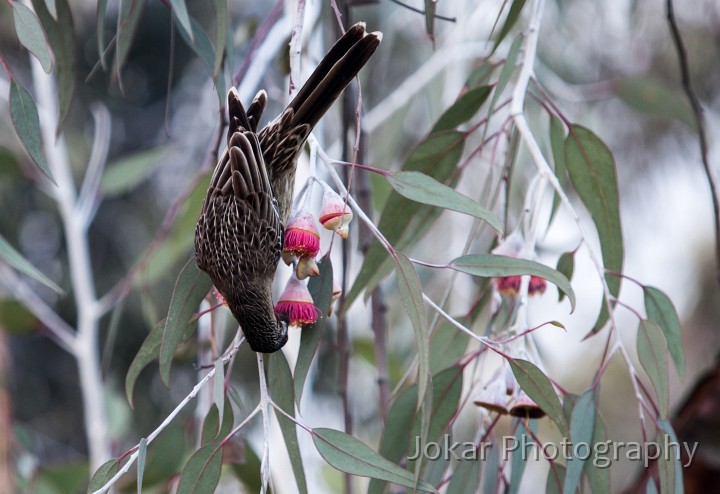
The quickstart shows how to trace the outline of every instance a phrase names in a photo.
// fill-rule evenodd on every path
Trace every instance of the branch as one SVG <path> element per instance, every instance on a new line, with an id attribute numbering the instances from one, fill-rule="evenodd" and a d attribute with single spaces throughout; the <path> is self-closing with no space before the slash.
<path id="1" fill-rule="evenodd" d="M 77 362 L 83 401 L 83 409 L 91 469 L 99 467 L 110 455 L 110 448 L 107 438 L 107 422 L 104 408 L 105 404 L 98 346 L 98 318 L 96 310 L 96 295 L 85 221 L 77 211 L 77 196 L 67 149 L 62 135 L 56 137 L 55 125 L 58 120 L 57 91 L 52 76 L 45 74 L 37 59 L 31 57 L 32 74 L 38 105 L 45 109 L 48 117 L 40 120 L 40 126 L 47 162 L 57 181 L 57 187 L 52 190 L 61 215 L 67 247 L 68 262 L 78 318 L 74 349 L 73 353 Z"/>
<path id="2" fill-rule="evenodd" d="M 50 334 L 60 346 L 70 354 L 74 354 L 75 341 L 74 330 L 49 306 L 39 297 L 15 271 L 4 263 L 0 263 L 0 280 L 14 296 L 17 300 L 23 303 L 41 322 L 46 327 Z"/>
<path id="3" fill-rule="evenodd" d="M 667 17 L 674 45 L 677 52 L 683 89 L 691 105 L 697 128 L 702 161 L 711 194 L 715 224 L 716 270 L 717 280 L 720 284 L 720 201 L 713 170 L 709 162 L 708 153 L 708 147 L 702 106 L 692 85 L 687 54 L 676 20 L 672 0 L 666 0 Z"/>

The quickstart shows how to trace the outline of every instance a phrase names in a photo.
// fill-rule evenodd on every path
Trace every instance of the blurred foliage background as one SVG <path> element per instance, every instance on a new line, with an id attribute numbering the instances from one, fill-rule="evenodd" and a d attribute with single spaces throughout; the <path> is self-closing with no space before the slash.
<path id="1" fill-rule="evenodd" d="M 194 340 L 183 348 L 174 368 L 172 389 L 163 388 L 154 365 L 144 371 L 136 387 L 134 411 L 122 392 L 126 371 L 149 329 L 165 316 L 177 273 L 191 253 L 194 226 L 207 183 L 208 151 L 218 124 L 218 92 L 204 64 L 173 27 L 168 7 L 162 2 L 146 2 L 119 82 L 115 71 L 98 69 L 96 2 L 72 0 L 76 62 L 74 99 L 63 130 L 78 184 L 83 174 L 93 142 L 92 105 L 103 104 L 111 115 L 111 134 L 102 203 L 88 232 L 96 290 L 102 297 L 135 268 L 130 295 L 101 320 L 102 365 L 108 395 L 109 433 L 116 452 L 122 452 L 153 430 L 195 383 L 197 346 Z M 593 129 L 612 149 L 618 167 L 628 275 L 667 290 L 682 315 L 688 370 L 685 380 L 673 379 L 672 398 L 677 415 L 697 405 L 704 414 L 683 433 L 702 442 L 698 477 L 701 487 L 720 472 L 717 388 L 699 398 L 692 393 L 694 384 L 718 366 L 718 287 L 714 274 L 711 202 L 701 167 L 694 124 L 679 83 L 677 60 L 660 2 L 547 1 L 535 70 L 538 78 L 567 116 Z M 366 164 L 395 169 L 445 108 L 456 98 L 469 74 L 483 63 L 488 39 L 502 1 L 438 1 L 438 12 L 459 22 L 436 22 L 436 49 L 426 37 L 423 17 L 387 0 L 351 8 L 352 21 L 361 20 L 386 34 L 381 49 L 361 74 L 363 102 L 370 128 Z M 6 467 L 5 478 L 25 492 L 77 492 L 87 477 L 86 448 L 77 368 L 73 359 L 49 339 L 40 322 L 6 291 L 0 290 L 0 325 L 3 396 L 0 409 Z M 7 105 L 8 77 L 2 73 L 0 83 L 0 234 L 71 296 L 62 297 L 30 279 L 27 283 L 72 326 L 76 321 L 64 234 L 56 206 L 32 179 L 37 176 L 13 129 Z M 581 342 L 597 310 L 593 287 L 583 289 L 590 268 L 578 266 L 574 280 L 580 300 L 590 307 L 568 318 L 544 307 L 555 292 L 532 302 L 533 315 L 539 322 L 558 318 L 569 330 L 540 336 L 549 373 L 570 389 L 581 390 L 598 366 L 600 339 Z M 720 129 L 720 6 L 713 1 L 676 1 L 676 9 L 687 46 L 692 79 L 703 105 L 710 138 Z M 378 433 L 373 343 L 367 308 L 358 303 L 349 317 L 352 349 L 350 395 L 357 435 L 371 438 Z M 339 423 L 335 322 L 331 320 L 310 379 L 304 415 L 314 423 Z M 145 480 L 162 479 L 182 465 L 184 451 L 194 443 L 195 412 L 187 410 L 151 452 Z M 600 402 L 615 437 L 639 437 L 635 406 L 621 406 L 633 395 L 621 364 L 609 372 Z M 230 2 L 229 42 L 234 48 L 229 66 L 237 70 L 274 2 Z M 393 284 L 386 292 L 391 389 L 413 357 L 412 331 L 408 328 Z M 271 95 L 267 115 L 275 116 L 286 102 L 287 49 L 295 6 L 285 5 L 286 38 L 268 58 L 256 83 Z M 448 239 L 443 251 L 460 251 L 468 222 L 444 213 L 432 231 L 413 249 L 418 257 L 448 261 L 433 239 Z M 28 56 L 17 41 L 10 4 L 0 4 L 0 50 L 20 83 L 32 87 Z M 310 60 L 334 39 L 333 16 L 326 1 L 314 6 Z M 550 265 L 578 239 L 566 235 L 568 222 L 558 221 L 539 246 L 539 257 Z M 233 371 L 248 404 L 256 401 L 256 365 L 249 350 L 243 349 Z M 483 156 L 467 170 L 460 189 L 476 197 L 482 185 L 481 169 L 493 161 Z M 209 1 L 188 1 L 189 15 L 213 33 L 214 14 Z M 339 475 L 319 466 L 314 492 L 338 490 Z M 336 110 L 317 131 L 332 151 L 340 118 Z M 450 307 L 461 311 L 478 288 L 466 281 L 459 284 Z M 623 465 L 612 478 L 619 487 L 630 489 L 639 474 L 635 465 Z M 373 205 L 378 212 L 389 190 L 386 183 L 372 178 Z M 117 24 L 118 4 L 110 1 L 105 19 L 107 45 Z M 441 293 L 446 276 L 420 273 L 429 293 Z M 510 191 L 509 217 L 520 215 L 522 197 Z M 539 123 L 542 108 L 531 101 L 527 117 Z M 630 304 L 640 296 L 629 286 L 622 294 Z M 137 264 L 156 238 L 160 242 L 142 265 Z M 711 162 L 720 162 L 717 146 L 712 145 Z M 253 455 L 241 440 L 238 454 Z M 353 257 L 349 271 L 356 272 L 361 261 Z M 164 221 L 168 211 L 177 213 L 171 225 Z M 477 247 L 487 249 L 492 239 L 484 238 Z M 354 230 L 353 246 L 364 243 Z"/>

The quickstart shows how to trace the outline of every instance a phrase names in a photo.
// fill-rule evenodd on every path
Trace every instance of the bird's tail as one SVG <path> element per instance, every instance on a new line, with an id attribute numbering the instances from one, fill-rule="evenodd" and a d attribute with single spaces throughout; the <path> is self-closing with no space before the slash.
<path id="1" fill-rule="evenodd" d="M 334 44 L 288 106 L 294 110 L 292 121 L 293 128 L 306 123 L 312 129 L 366 63 L 375 51 L 382 39 L 382 33 L 378 32 L 366 33 L 365 22 L 359 22 L 354 25 Z"/>

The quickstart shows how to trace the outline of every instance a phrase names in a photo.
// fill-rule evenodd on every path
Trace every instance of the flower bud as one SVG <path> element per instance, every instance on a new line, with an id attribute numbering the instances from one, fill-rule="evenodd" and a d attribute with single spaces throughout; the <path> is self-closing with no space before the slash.
<path id="1" fill-rule="evenodd" d="M 494 281 L 498 292 L 504 295 L 513 296 L 520 290 L 521 282 L 521 276 L 509 276 L 505 277 L 495 278 Z"/>
<path id="2" fill-rule="evenodd" d="M 299 280 L 303 280 L 309 277 L 317 276 L 320 274 L 319 269 L 317 263 L 313 257 L 301 257 L 297 263 L 296 272 L 296 276 Z"/>
<path id="3" fill-rule="evenodd" d="M 278 317 L 283 317 L 288 321 L 290 326 L 294 326 L 298 327 L 315 323 L 318 317 L 318 313 L 313 303 L 312 297 L 305 284 L 292 275 L 289 280 L 275 307 L 275 312 Z"/>
<path id="4" fill-rule="evenodd" d="M 533 419 L 541 418 L 546 415 L 543 409 L 523 391 L 521 390 L 517 397 L 513 402 L 509 412 L 511 416 Z"/>
<path id="5" fill-rule="evenodd" d="M 306 257 L 310 257 L 314 258 L 318 253 L 320 248 L 320 242 L 319 233 L 315 225 L 315 220 L 311 213 L 300 210 L 288 223 L 285 233 L 283 252 L 283 258 L 287 263 L 288 255 L 292 255 L 299 258 Z"/>
<path id="6" fill-rule="evenodd" d="M 544 293 L 546 289 L 547 284 L 545 279 L 537 276 L 531 276 L 528 288 L 528 295 L 540 294 Z"/>
<path id="7" fill-rule="evenodd" d="M 474 398 L 474 404 L 487 410 L 492 412 L 496 412 L 500 414 L 508 414 L 508 399 L 505 390 L 505 383 L 503 378 L 499 376 L 491 379 L 491 380 Z"/>
<path id="8" fill-rule="evenodd" d="M 324 193 L 319 221 L 323 227 L 329 230 L 334 231 L 344 239 L 347 238 L 348 227 L 347 226 L 353 217 L 352 211 L 346 204 L 344 199 L 331 189 L 326 188 Z"/>

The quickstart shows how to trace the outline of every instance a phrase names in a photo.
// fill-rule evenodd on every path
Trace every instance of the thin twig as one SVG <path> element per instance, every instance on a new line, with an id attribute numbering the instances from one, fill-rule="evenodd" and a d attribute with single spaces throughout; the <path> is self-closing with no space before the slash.
<path id="1" fill-rule="evenodd" d="M 204 378 L 199 381 L 191 391 L 175 408 L 151 434 L 146 437 L 146 441 L 148 445 L 171 423 L 184 408 L 213 377 L 215 374 L 215 368 L 213 367 Z M 123 466 L 104 486 L 91 494 L 102 494 L 108 491 L 123 475 L 129 471 L 130 467 L 137 459 L 138 455 L 137 446 L 134 446 L 135 451 Z M 237 352 L 245 339 L 243 338 L 238 342 L 236 342 L 232 348 L 222 357 L 224 363 L 228 362 Z M 251 416 L 255 415 L 252 412 Z"/>
<path id="2" fill-rule="evenodd" d="M 270 433 L 269 429 L 270 419 L 270 401 L 264 367 L 262 353 L 257 353 L 257 360 L 259 377 L 260 399 L 259 407 L 262 413 L 263 431 L 263 448 L 261 464 L 261 494 L 265 494 L 267 487 L 270 474 L 269 453 L 269 443 Z"/>
<path id="3" fill-rule="evenodd" d="M 396 4 L 413 12 L 421 14 L 426 15 L 425 11 L 412 6 L 398 0 L 390 0 L 391 2 Z M 446 17 L 435 13 L 434 18 L 440 20 L 451 22 L 453 23 L 456 22 L 456 18 L 452 17 Z"/>
<path id="4" fill-rule="evenodd" d="M 717 280 L 720 284 L 720 201 L 713 169 L 710 164 L 708 156 L 708 146 L 702 106 L 692 84 L 687 54 L 676 20 L 672 0 L 666 0 L 666 12 L 668 22 L 680 65 L 681 80 L 684 91 L 690 103 L 696 123 L 703 166 L 710 190 L 713 207 L 715 235 L 716 273 Z"/>

